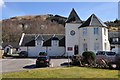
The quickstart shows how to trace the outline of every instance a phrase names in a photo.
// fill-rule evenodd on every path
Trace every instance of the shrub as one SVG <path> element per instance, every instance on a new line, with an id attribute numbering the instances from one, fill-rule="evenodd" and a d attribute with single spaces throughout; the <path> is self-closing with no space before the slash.
<path id="1" fill-rule="evenodd" d="M 84 53 L 83 51 L 83 55 L 82 53 L 84 63 L 89 64 L 87 65 L 91 65 L 95 64 L 96 57 L 94 52 L 90 51 L 85 51 Z"/>

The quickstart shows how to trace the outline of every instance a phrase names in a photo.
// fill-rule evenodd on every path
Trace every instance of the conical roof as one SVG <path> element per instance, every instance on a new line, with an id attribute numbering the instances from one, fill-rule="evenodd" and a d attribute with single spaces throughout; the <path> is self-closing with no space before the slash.
<path id="1" fill-rule="evenodd" d="M 103 22 L 94 14 L 92 14 L 80 27 L 78 28 L 85 27 L 108 27 L 103 23 L 105 22 Z"/>
<path id="2" fill-rule="evenodd" d="M 73 8 L 67 20 L 66 19 L 66 23 L 76 22 L 80 22 L 81 24 L 82 21 L 79 17 L 75 10 L 73 9 L 75 8 Z"/>

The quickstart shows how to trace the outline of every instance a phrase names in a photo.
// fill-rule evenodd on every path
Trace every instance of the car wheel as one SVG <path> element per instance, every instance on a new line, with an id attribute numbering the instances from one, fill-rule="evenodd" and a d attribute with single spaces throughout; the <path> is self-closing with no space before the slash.
<path id="1" fill-rule="evenodd" d="M 40 66 L 36 65 L 36 69 L 37 68 Z"/>

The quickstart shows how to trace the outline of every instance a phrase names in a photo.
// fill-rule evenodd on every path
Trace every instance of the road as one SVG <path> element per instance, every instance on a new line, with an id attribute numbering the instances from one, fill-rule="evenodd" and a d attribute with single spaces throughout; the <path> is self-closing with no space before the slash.
<path id="1" fill-rule="evenodd" d="M 0 72 L 4 73 L 9 72 L 14 72 L 26 70 L 31 69 L 35 69 L 35 63 L 36 59 L 31 59 L 25 58 L 27 59 L 1 59 L 0 64 L 2 64 L 2 69 L 0 69 Z M 59 67 L 64 66 L 64 63 L 65 65 L 68 61 L 68 59 L 51 59 L 50 63 L 51 63 L 50 67 Z"/>

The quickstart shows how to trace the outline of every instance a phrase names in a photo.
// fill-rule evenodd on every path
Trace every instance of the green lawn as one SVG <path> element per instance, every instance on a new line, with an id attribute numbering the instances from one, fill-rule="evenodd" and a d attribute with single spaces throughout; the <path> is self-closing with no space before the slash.
<path id="1" fill-rule="evenodd" d="M 118 71 L 116 70 L 112 70 L 98 69 L 92 68 L 76 67 L 66 67 L 64 68 L 51 68 L 39 69 L 39 68 L 34 70 L 30 70 L 19 72 L 7 73 L 2 75 L 3 78 L 118 78 Z"/>

